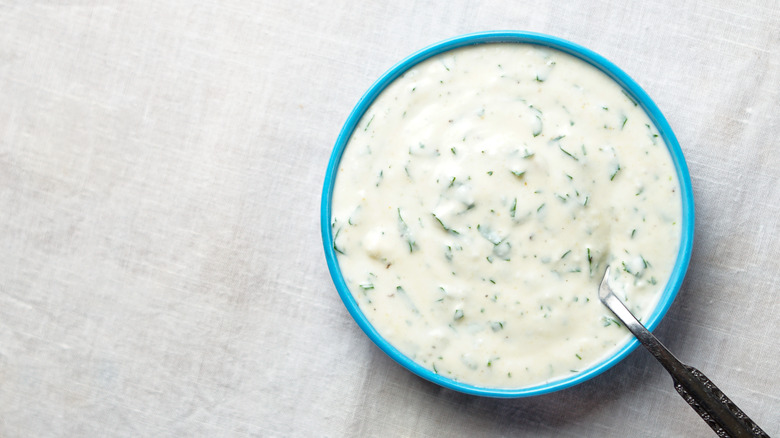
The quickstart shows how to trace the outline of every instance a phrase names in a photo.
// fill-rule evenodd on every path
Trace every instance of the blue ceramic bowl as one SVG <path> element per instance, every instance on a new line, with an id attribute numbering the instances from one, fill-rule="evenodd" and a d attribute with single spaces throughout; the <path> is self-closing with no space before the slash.
<path id="1" fill-rule="evenodd" d="M 503 389 L 480 387 L 452 380 L 437 374 L 423 367 L 404 355 L 378 333 L 364 315 L 346 285 L 340 270 L 333 246 L 334 238 L 330 224 L 332 213 L 332 196 L 338 164 L 355 127 L 378 95 L 392 82 L 413 66 L 428 58 L 450 50 L 470 45 L 489 43 L 528 43 L 553 48 L 577 57 L 601 70 L 623 87 L 626 92 L 643 108 L 655 125 L 671 154 L 680 184 L 682 200 L 682 232 L 679 252 L 669 281 L 658 304 L 645 324 L 651 331 L 657 326 L 674 299 L 683 281 L 689 262 L 694 237 L 694 204 L 689 172 L 678 142 L 668 123 L 658 108 L 642 88 L 625 73 L 605 58 L 586 48 L 559 38 L 542 34 L 519 31 L 490 31 L 459 36 L 432 45 L 413 54 L 394 66 L 377 80 L 368 90 L 353 109 L 339 135 L 330 158 L 324 183 L 321 205 L 321 229 L 325 253 L 330 273 L 344 305 L 361 328 L 376 345 L 393 359 L 416 375 L 447 388 L 475 395 L 506 398 L 523 397 L 548 393 L 566 388 L 588 380 L 610 368 L 624 358 L 637 347 L 638 341 L 633 338 L 612 355 L 588 368 L 559 380 L 519 389 Z"/>

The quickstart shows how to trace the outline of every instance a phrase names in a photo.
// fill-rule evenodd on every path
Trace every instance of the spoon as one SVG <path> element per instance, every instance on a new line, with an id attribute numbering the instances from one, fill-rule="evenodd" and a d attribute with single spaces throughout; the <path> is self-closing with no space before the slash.
<path id="1" fill-rule="evenodd" d="M 676 390 L 683 398 L 714 431 L 720 437 L 769 437 L 766 433 L 744 413 L 702 373 L 694 367 L 683 364 L 648 330 L 640 323 L 614 293 L 609 284 L 609 266 L 607 268 L 599 288 L 599 297 L 602 303 L 607 306 L 650 353 L 664 366 L 671 376 Z"/>

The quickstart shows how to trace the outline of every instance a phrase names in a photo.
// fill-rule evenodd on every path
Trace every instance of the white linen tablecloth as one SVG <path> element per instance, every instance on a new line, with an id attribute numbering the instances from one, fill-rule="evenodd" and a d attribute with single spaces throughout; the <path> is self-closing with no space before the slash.
<path id="1" fill-rule="evenodd" d="M 191 436 L 421 436 L 647 437 L 712 436 L 711 431 L 675 392 L 667 374 L 646 352 L 638 350 L 613 369 L 579 386 L 544 396 L 512 400 L 479 398 L 442 389 L 407 372 L 376 348 L 348 315 L 335 290 L 325 264 L 319 230 L 319 202 L 326 164 L 341 125 L 361 95 L 381 73 L 410 53 L 445 38 L 480 30 L 515 29 L 553 34 L 593 49 L 620 66 L 650 94 L 675 130 L 691 170 L 697 213 L 695 248 L 684 287 L 656 333 L 682 360 L 699 368 L 771 435 L 780 435 L 780 250 L 778 224 L 780 213 L 780 4 L 776 1 L 594 1 L 590 2 L 437 0 L 416 2 L 221 0 L 178 1 L 0 0 L 0 437 L 99 436 L 124 437 Z"/>

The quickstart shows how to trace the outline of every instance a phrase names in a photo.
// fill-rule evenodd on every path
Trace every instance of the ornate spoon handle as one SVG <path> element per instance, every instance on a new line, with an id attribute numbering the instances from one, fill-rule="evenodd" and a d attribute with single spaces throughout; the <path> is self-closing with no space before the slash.
<path id="1" fill-rule="evenodd" d="M 609 271 L 608 267 L 602 280 L 599 290 L 599 298 L 625 325 L 646 348 L 666 369 L 672 377 L 677 391 L 711 428 L 721 437 L 768 437 L 768 435 L 713 384 L 703 373 L 692 367 L 682 363 L 648 330 L 643 326 L 614 294 L 608 283 Z"/>

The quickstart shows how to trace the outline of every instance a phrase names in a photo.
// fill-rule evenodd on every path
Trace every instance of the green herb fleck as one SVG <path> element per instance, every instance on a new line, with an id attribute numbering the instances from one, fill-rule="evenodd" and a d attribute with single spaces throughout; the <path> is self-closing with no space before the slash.
<path id="1" fill-rule="evenodd" d="M 522 178 L 525 175 L 526 171 L 512 171 L 510 172 L 518 178 Z M 492 174 L 492 172 L 489 172 L 489 174 Z"/>
<path id="2" fill-rule="evenodd" d="M 341 230 L 341 228 L 339 228 L 336 233 L 333 239 L 333 249 L 337 252 L 341 254 L 346 254 L 341 249 L 337 247 L 336 241 Z"/>
<path id="3" fill-rule="evenodd" d="M 569 152 L 565 150 L 559 145 L 559 149 L 564 153 L 576 161 L 578 161 L 580 160 Z"/>
<path id="4" fill-rule="evenodd" d="M 513 204 L 510 210 L 510 217 L 514 218 L 516 214 L 517 200 L 517 198 L 514 198 Z"/>
<path id="5" fill-rule="evenodd" d="M 410 253 L 415 249 L 416 243 L 413 238 L 410 231 L 408 226 L 401 215 L 400 208 L 397 209 L 398 214 L 399 224 L 399 229 L 402 238 L 406 240 L 409 247 Z"/>
<path id="6" fill-rule="evenodd" d="M 610 177 L 610 181 L 614 180 L 615 177 L 621 169 L 620 165 L 618 163 L 616 170 L 612 173 Z"/>
<path id="7" fill-rule="evenodd" d="M 451 228 L 447 227 L 439 217 L 432 213 L 432 215 L 445 231 L 450 233 L 457 234 L 455 235 L 460 234 L 459 232 Z"/>
<path id="8" fill-rule="evenodd" d="M 537 209 L 537 213 L 538 212 L 545 206 L 545 203 L 541 204 Z"/>
<path id="9" fill-rule="evenodd" d="M 535 126 L 533 131 L 532 133 L 533 137 L 536 137 L 540 135 L 543 129 L 542 118 L 538 115 L 536 117 L 538 121 L 538 126 Z"/>
<path id="10" fill-rule="evenodd" d="M 561 257 L 561 259 L 565 258 L 571 251 L 572 250 L 569 250 L 565 252 Z"/>
<path id="11" fill-rule="evenodd" d="M 579 354 L 575 354 L 575 356 L 579 359 L 577 360 L 582 360 L 581 356 Z"/>
<path id="12" fill-rule="evenodd" d="M 462 309 L 456 309 L 454 315 L 454 320 L 456 321 L 460 320 L 464 317 L 464 313 Z"/>
<path id="13" fill-rule="evenodd" d="M 587 258 L 589 266 L 589 272 L 592 277 L 593 272 L 593 268 L 592 263 L 593 259 L 592 257 L 590 248 L 587 248 Z"/>
<path id="14" fill-rule="evenodd" d="M 367 130 L 374 119 L 375 115 L 372 115 L 371 119 L 369 120 L 364 129 L 364 132 L 367 131 Z"/>
<path id="15" fill-rule="evenodd" d="M 621 89 L 622 93 L 625 95 L 628 100 L 632 102 L 634 106 L 638 106 L 638 104 L 625 90 Z"/>
<path id="16" fill-rule="evenodd" d="M 453 155 L 457 155 L 457 152 L 455 147 L 451 147 L 451 151 Z"/>

